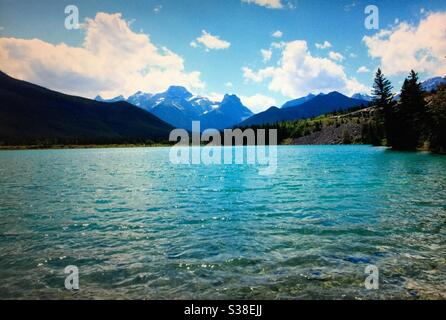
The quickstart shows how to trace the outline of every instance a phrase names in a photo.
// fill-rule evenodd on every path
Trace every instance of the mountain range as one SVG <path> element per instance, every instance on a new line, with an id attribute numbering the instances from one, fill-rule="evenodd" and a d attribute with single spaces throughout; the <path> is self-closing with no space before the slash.
<path id="1" fill-rule="evenodd" d="M 308 95 L 297 99 L 291 100 L 282 105 L 281 109 L 282 109 L 299 106 L 313 99 L 318 96 L 322 96 L 326 94 L 320 93 L 317 95 L 311 93 Z M 370 101 L 372 100 L 372 96 L 365 94 L 360 93 L 356 93 L 351 96 L 351 98 L 359 100 Z"/>
<path id="2" fill-rule="evenodd" d="M 107 103 L 60 93 L 23 81 L 12 78 L 0 71 L 0 145 L 73 144 L 147 143 L 168 140 L 169 134 L 173 127 L 152 114 L 123 101 Z"/>
<path id="3" fill-rule="evenodd" d="M 255 115 L 237 125 L 241 127 L 256 125 L 259 125 L 284 121 L 289 121 L 298 119 L 315 117 L 323 114 L 346 110 L 354 107 L 367 106 L 369 102 L 365 100 L 352 98 L 346 96 L 338 92 L 335 91 L 327 94 L 321 94 L 311 97 L 305 102 L 299 99 L 286 103 L 282 108 L 272 107 L 265 111 Z"/>
<path id="4" fill-rule="evenodd" d="M 191 130 L 192 121 L 200 121 L 201 131 L 209 128 L 220 129 L 229 128 L 254 115 L 240 100 L 236 95 L 225 95 L 221 102 L 216 102 L 204 97 L 192 95 L 186 88 L 179 86 L 170 86 L 165 92 L 154 94 L 138 92 L 125 99 L 121 96 L 109 100 L 105 100 L 99 96 L 95 97 L 97 101 L 108 101 L 112 102 L 124 100 L 140 108 L 150 112 L 165 121 L 176 127 Z"/>
<path id="5" fill-rule="evenodd" d="M 426 91 L 427 92 L 431 92 L 435 90 L 441 85 L 446 85 L 446 77 L 432 77 L 434 78 L 430 78 L 422 82 L 421 85 L 422 90 Z M 400 94 L 398 94 L 393 97 L 394 102 L 395 101 L 399 101 L 400 99 Z"/>
<path id="6" fill-rule="evenodd" d="M 348 97 L 338 92 L 317 95 L 313 94 L 289 101 L 280 108 L 272 107 L 265 111 L 254 115 L 240 100 L 236 95 L 225 95 L 221 102 L 214 102 L 207 98 L 193 95 L 183 87 L 171 86 L 164 92 L 157 94 L 138 92 L 126 99 L 122 95 L 108 101 L 98 96 L 95 100 L 63 94 L 25 81 L 17 80 L 0 71 L 0 145 L 43 144 L 79 144 L 146 143 L 167 140 L 170 132 L 174 127 L 190 129 L 192 120 L 201 120 L 201 129 L 213 128 L 218 129 L 249 126 L 314 117 L 324 114 L 369 105 L 370 96 L 357 94 Z M 425 91 L 435 90 L 441 84 L 446 84 L 446 78 L 437 77 L 423 81 L 422 86 Z"/>
<path id="7" fill-rule="evenodd" d="M 372 96 L 360 92 L 348 97 L 336 91 L 326 94 L 322 93 L 316 94 L 311 93 L 306 96 L 288 101 L 282 105 L 280 109 L 276 107 L 271 107 L 265 111 L 254 115 L 235 95 L 225 95 L 221 102 L 216 102 L 204 97 L 192 95 L 186 88 L 178 86 L 171 86 L 165 92 L 156 94 L 144 93 L 140 91 L 126 99 L 121 95 L 107 101 L 98 95 L 95 100 L 109 102 L 126 101 L 152 113 L 175 127 L 184 128 L 191 131 L 191 121 L 201 121 L 201 131 L 209 128 L 222 129 L 237 126 L 246 126 L 285 121 L 318 116 L 327 113 L 344 110 L 359 106 L 367 106 L 372 100 Z M 435 89 L 441 84 L 446 82 L 446 78 L 436 77 L 423 81 L 422 86 L 425 91 L 431 91 Z"/>
<path id="8" fill-rule="evenodd" d="M 328 94 L 321 93 L 317 95 L 313 94 L 286 102 L 278 112 L 274 106 L 262 113 L 255 115 L 246 107 L 236 95 L 230 95 L 226 94 L 221 102 L 216 102 L 204 97 L 192 95 L 186 88 L 179 86 L 171 86 L 164 92 L 156 94 L 144 93 L 139 91 L 126 99 L 121 95 L 111 99 L 104 99 L 100 96 L 95 97 L 96 101 L 109 102 L 126 101 L 155 115 L 175 127 L 191 130 L 192 121 L 200 121 L 200 130 L 212 128 L 220 130 L 246 124 L 257 124 L 287 120 L 319 115 L 324 113 L 337 111 L 354 106 L 367 104 L 371 97 L 363 94 L 357 94 L 350 98 L 335 92 Z M 303 106 L 299 111 L 293 110 L 299 106 Z"/>

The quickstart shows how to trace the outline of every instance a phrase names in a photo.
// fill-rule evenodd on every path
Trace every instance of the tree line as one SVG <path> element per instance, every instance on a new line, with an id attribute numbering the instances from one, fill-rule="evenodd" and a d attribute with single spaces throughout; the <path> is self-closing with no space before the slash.
<path id="1" fill-rule="evenodd" d="M 393 88 L 391 83 L 384 75 L 380 69 L 378 69 L 375 76 L 373 87 L 373 103 L 376 107 L 375 118 L 364 130 L 370 143 L 377 145 L 386 145 L 397 150 L 416 150 L 420 148 L 429 150 L 440 153 L 446 153 L 446 86 L 440 86 L 434 94 L 430 95 L 423 90 L 418 78 L 418 74 L 412 70 L 402 85 L 399 101 L 395 101 L 392 91 Z"/>

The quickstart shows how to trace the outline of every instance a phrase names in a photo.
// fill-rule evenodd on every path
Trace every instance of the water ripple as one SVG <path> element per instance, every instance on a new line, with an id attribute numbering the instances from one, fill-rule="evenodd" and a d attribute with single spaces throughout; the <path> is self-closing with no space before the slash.
<path id="1" fill-rule="evenodd" d="M 250 166 L 174 166 L 168 160 L 169 148 L 6 151 L 0 153 L 0 298 L 41 298 L 86 299 L 90 298 L 205 299 L 311 299 L 318 298 L 341 299 L 393 299 L 446 298 L 446 158 L 423 153 L 401 153 L 364 146 L 317 146 L 313 147 L 279 147 L 278 172 L 272 176 L 259 176 L 257 168 Z M 79 267 L 81 290 L 74 294 L 64 289 L 64 267 L 71 264 Z M 380 290 L 370 291 L 364 288 L 364 267 L 369 264 L 377 265 L 380 271 Z"/>

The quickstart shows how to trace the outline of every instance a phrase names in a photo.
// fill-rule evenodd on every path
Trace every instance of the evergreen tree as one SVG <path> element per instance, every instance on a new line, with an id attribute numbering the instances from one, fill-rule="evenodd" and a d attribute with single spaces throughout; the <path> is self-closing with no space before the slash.
<path id="1" fill-rule="evenodd" d="M 423 90 L 419 82 L 417 73 L 412 70 L 408 78 L 406 78 L 402 87 L 400 103 L 397 105 L 393 123 L 394 131 L 394 135 L 391 142 L 393 148 L 406 150 L 415 150 L 419 145 L 421 136 L 424 131 L 426 120 L 426 109 Z"/>
<path id="2" fill-rule="evenodd" d="M 441 86 L 438 91 L 434 96 L 431 102 L 428 107 L 429 116 L 430 116 L 429 122 L 431 127 L 430 130 L 431 131 L 429 139 L 430 145 L 430 149 L 435 152 L 446 154 L 446 86 Z"/>
<path id="3" fill-rule="evenodd" d="M 380 68 L 376 71 L 373 87 L 372 93 L 373 99 L 372 98 L 373 103 L 379 107 L 387 107 L 391 105 L 392 101 L 393 95 L 391 91 L 392 90 L 392 86 L 389 80 L 385 78 Z"/>
<path id="4" fill-rule="evenodd" d="M 392 88 L 391 82 L 385 78 L 380 68 L 376 71 L 373 87 L 372 94 L 373 98 L 372 99 L 373 104 L 377 107 L 378 112 L 376 112 L 375 116 L 375 120 L 378 127 L 383 127 L 383 130 L 378 128 L 377 132 L 384 131 L 388 141 L 387 140 L 388 145 L 391 145 L 391 140 L 394 134 L 393 129 L 393 121 L 394 123 L 393 114 L 393 108 L 394 104 L 392 100 L 393 99 Z M 378 139 L 383 139 L 381 138 L 375 137 Z"/>

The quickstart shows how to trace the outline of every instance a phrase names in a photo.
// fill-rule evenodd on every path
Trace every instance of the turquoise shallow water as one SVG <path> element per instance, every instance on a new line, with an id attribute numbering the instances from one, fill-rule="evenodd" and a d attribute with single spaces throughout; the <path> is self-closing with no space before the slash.
<path id="1" fill-rule="evenodd" d="M 186 298 L 217 299 L 221 298 L 288 299 L 446 298 L 446 157 L 423 153 L 402 153 L 364 146 L 279 146 L 277 174 L 270 176 L 260 176 L 256 167 L 245 165 L 206 166 L 173 165 L 168 161 L 169 148 L 0 151 L 0 298 L 128 298 L 149 299 Z M 76 264 L 80 273 L 80 291 L 72 293 L 64 288 L 64 267 Z M 370 264 L 376 265 L 381 273 L 379 290 L 366 290 L 364 268 Z"/>

